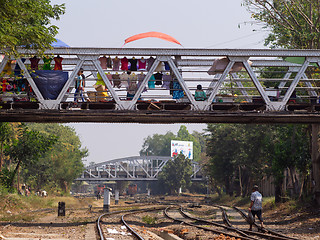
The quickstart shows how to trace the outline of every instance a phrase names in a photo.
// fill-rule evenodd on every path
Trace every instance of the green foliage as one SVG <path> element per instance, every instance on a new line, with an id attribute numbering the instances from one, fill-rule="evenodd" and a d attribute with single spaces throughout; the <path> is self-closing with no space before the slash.
<path id="1" fill-rule="evenodd" d="M 252 13 L 252 17 L 256 20 L 258 24 L 262 24 L 262 28 L 269 30 L 271 32 L 265 41 L 265 45 L 269 45 L 273 48 L 279 47 L 295 49 L 320 49 L 320 1 L 300 0 L 244 0 L 244 5 L 247 6 L 248 11 Z"/>
<path id="2" fill-rule="evenodd" d="M 200 161 L 201 157 L 201 152 L 205 151 L 204 137 L 201 133 L 195 132 L 192 134 L 190 134 L 185 126 L 182 124 L 179 130 L 176 135 L 171 132 L 170 131 L 163 135 L 159 134 L 154 134 L 153 136 L 149 136 L 145 139 L 141 150 L 140 151 L 140 155 L 166 156 L 171 156 L 171 140 L 189 141 L 193 142 L 193 153 L 195 161 Z"/>
<path id="3" fill-rule="evenodd" d="M 82 160 L 86 157 L 88 153 L 87 149 L 81 149 L 81 142 L 74 129 L 69 127 L 57 124 L 8 124 L 8 129 L 12 128 L 14 133 L 6 134 L 7 138 L 5 148 L 4 157 L 11 159 L 7 162 L 7 167 L 3 168 L 0 175 L 0 182 L 2 186 L 13 189 L 13 183 L 18 170 L 21 169 L 20 174 L 20 181 L 25 183 L 33 189 L 38 190 L 45 188 L 67 192 L 73 180 L 82 172 L 83 168 Z M 0 140 L 5 137 L 0 134 Z"/>
<path id="4" fill-rule="evenodd" d="M 163 135 L 159 134 L 155 134 L 151 137 L 152 136 L 149 136 L 145 139 L 141 150 L 140 151 L 140 155 L 169 156 L 171 155 L 171 140 L 174 140 L 176 136 L 171 132 L 170 131 Z"/>
<path id="5" fill-rule="evenodd" d="M 67 192 L 70 187 L 72 182 L 83 170 L 84 166 L 82 161 L 88 154 L 88 149 L 81 149 L 81 142 L 74 129 L 67 126 L 56 124 L 27 124 L 32 129 L 36 129 L 43 134 L 49 135 L 54 134 L 58 135 L 58 140 L 52 149 L 35 164 L 33 166 L 29 166 L 24 170 L 23 175 L 34 187 L 38 189 L 42 188 L 46 185 L 55 188 L 59 187 L 62 191 Z"/>
<path id="6" fill-rule="evenodd" d="M 21 164 L 26 167 L 31 166 L 37 162 L 39 158 L 45 154 L 52 146 L 56 141 L 57 139 L 55 135 L 46 136 L 36 131 L 30 130 L 23 124 L 19 125 L 17 139 L 14 139 L 11 145 L 6 147 L 6 154 L 10 156 L 10 157 L 16 165 L 13 174 L 16 175 Z M 13 177 L 12 179 L 11 186 L 13 186 Z"/>
<path id="7" fill-rule="evenodd" d="M 7 189 L 7 191 L 11 192 L 15 191 L 14 190 L 12 186 L 12 183 L 14 179 L 15 174 L 14 171 L 10 171 L 7 167 L 3 168 L 2 167 L 0 174 L 0 186 L 3 186 L 4 189 Z"/>
<path id="8" fill-rule="evenodd" d="M 157 217 L 153 217 L 148 215 L 144 216 L 143 215 L 142 220 L 143 222 L 149 225 L 154 225 L 156 222 L 157 221 Z"/>
<path id="9" fill-rule="evenodd" d="M 7 51 L 8 54 L 17 54 L 16 50 L 18 46 L 24 46 L 27 48 L 32 48 L 41 51 L 50 48 L 50 44 L 55 40 L 54 37 L 58 32 L 58 27 L 51 24 L 51 19 L 59 20 L 61 15 L 65 12 L 65 4 L 57 5 L 51 5 L 49 0 L 0 0 L 0 49 Z"/>
<path id="10" fill-rule="evenodd" d="M 177 193 L 180 187 L 185 188 L 191 185 L 191 175 L 192 173 L 191 160 L 187 158 L 182 154 L 180 154 L 172 161 L 169 160 L 164 167 L 161 173 L 159 173 L 159 179 L 160 185 L 162 185 L 165 187 L 166 191 L 172 194 Z"/>
<path id="11" fill-rule="evenodd" d="M 303 182 L 308 174 L 311 162 L 310 149 L 310 134 L 307 126 L 303 125 L 263 125 L 209 124 L 207 130 L 209 132 L 207 144 L 207 153 L 210 157 L 208 164 L 209 173 L 215 184 L 219 186 L 223 186 L 227 193 L 232 195 L 236 189 L 236 193 L 243 195 L 249 194 L 251 186 L 255 183 L 259 182 L 263 176 L 274 176 L 276 184 L 281 185 L 285 168 L 292 170 L 297 169 L 302 176 L 300 181 Z"/>

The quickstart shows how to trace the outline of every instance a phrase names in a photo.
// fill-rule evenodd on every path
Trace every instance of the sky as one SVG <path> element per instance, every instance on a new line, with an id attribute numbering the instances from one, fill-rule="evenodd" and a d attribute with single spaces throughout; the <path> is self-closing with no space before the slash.
<path id="1" fill-rule="evenodd" d="M 52 0 L 51 4 L 61 4 L 65 2 L 66 12 L 59 21 L 51 22 L 59 27 L 59 33 L 56 37 L 72 47 L 94 47 L 117 48 L 122 46 L 126 38 L 139 33 L 154 31 L 166 33 L 177 39 L 185 48 L 241 49 L 255 49 L 264 48 L 263 42 L 268 32 L 260 30 L 250 17 L 250 13 L 241 4 L 242 0 L 199 0 L 195 1 L 175 0 L 164 0 L 160 1 L 146 0 L 67 0 Z M 113 159 L 139 155 L 144 139 L 155 134 L 164 134 L 169 131 L 176 134 L 182 124 L 155 124 L 99 123 L 70 123 L 66 125 L 73 127 L 80 138 L 83 146 L 89 150 L 89 155 L 85 163 L 86 166 L 91 162 L 97 163 Z M 157 39 L 149 38 L 126 44 L 126 48 L 182 48 L 176 44 Z M 206 128 L 206 124 L 184 124 L 190 133 L 194 131 L 202 132 Z"/>

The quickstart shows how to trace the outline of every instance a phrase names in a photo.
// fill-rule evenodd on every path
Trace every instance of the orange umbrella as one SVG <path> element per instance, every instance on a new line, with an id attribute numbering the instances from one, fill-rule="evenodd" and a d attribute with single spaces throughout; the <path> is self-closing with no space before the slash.
<path id="1" fill-rule="evenodd" d="M 168 41 L 178 44 L 182 46 L 181 43 L 174 38 L 166 34 L 159 32 L 145 32 L 147 33 L 143 33 L 132 36 L 126 39 L 124 45 L 130 42 L 144 38 L 153 37 L 162 39 Z"/>

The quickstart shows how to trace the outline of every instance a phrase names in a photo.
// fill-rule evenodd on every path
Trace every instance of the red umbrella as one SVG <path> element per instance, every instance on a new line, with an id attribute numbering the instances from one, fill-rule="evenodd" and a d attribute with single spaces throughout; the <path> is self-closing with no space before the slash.
<path id="1" fill-rule="evenodd" d="M 130 42 L 144 38 L 152 37 L 157 38 L 158 38 L 171 42 L 178 44 L 182 46 L 181 43 L 174 38 L 166 34 L 159 32 L 145 32 L 147 33 L 143 33 L 132 36 L 126 39 L 124 45 Z"/>

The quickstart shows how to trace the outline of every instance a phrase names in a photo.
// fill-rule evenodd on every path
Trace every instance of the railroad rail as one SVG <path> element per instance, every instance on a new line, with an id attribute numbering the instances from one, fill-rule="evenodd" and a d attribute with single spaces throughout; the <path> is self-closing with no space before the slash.
<path id="1" fill-rule="evenodd" d="M 255 232 L 247 230 L 240 230 L 243 232 L 250 235 L 255 235 L 260 237 L 261 238 L 267 239 L 284 240 L 299 240 L 297 239 L 292 237 L 286 236 L 275 231 L 270 230 L 266 228 L 263 228 L 259 227 L 255 222 L 254 224 L 259 230 L 259 232 Z M 224 222 L 227 226 L 232 227 L 232 225 L 228 218 L 225 208 L 221 206 L 217 206 L 222 212 L 222 217 Z M 248 224 L 250 223 L 247 215 L 240 209 L 236 207 L 233 208 L 245 219 Z"/>
<path id="2" fill-rule="evenodd" d="M 38 53 L 34 50 L 26 49 L 19 49 L 20 57 L 5 56 L 0 64 L 0 77 L 2 81 L 2 86 L 0 94 L 0 121 L 49 122 L 128 122 L 151 123 L 170 123 L 174 122 L 205 123 L 221 122 L 232 123 L 282 123 L 286 122 L 307 123 L 320 123 L 320 110 L 319 97 L 320 81 L 317 77 L 320 59 L 320 50 L 232 49 L 173 49 L 73 48 L 56 48 L 51 50 L 47 50 L 44 54 L 50 57 L 57 55 L 63 56 L 62 67 L 68 77 L 58 84 L 53 84 L 49 81 L 44 84 L 35 76 L 40 70 L 30 70 L 30 58 Z M 145 69 L 131 70 L 130 78 L 120 79 L 114 77 L 127 71 L 111 67 L 102 68 L 99 59 L 104 56 L 124 58 L 148 59 L 152 57 L 154 61 Z M 75 79 L 81 67 L 87 75 L 85 93 L 90 101 L 74 104 Z M 24 79 L 29 91 L 4 87 L 11 81 L 16 81 Z M 206 92 L 207 98 L 202 101 L 194 97 L 197 85 L 202 85 L 202 89 Z M 154 87 L 148 84 L 152 76 L 161 72 L 162 76 L 160 84 Z M 220 69 L 213 65 L 218 62 L 223 60 L 225 65 Z M 104 89 L 100 90 L 95 86 L 99 80 Z M 136 87 L 132 90 L 129 86 L 134 83 Z M 50 92 L 50 87 L 56 88 L 54 92 Z M 43 66 L 43 60 L 38 63 Z M 114 83 L 120 81 L 120 86 Z M 14 71 L 16 75 L 12 76 Z"/>
<path id="3" fill-rule="evenodd" d="M 259 227 L 255 222 L 252 224 L 263 232 L 276 236 L 280 238 L 296 240 L 299 240 L 296 238 L 294 238 L 286 236 L 275 231 L 271 230 L 267 228 L 265 228 L 261 229 L 261 227 Z M 247 214 L 243 210 L 239 208 L 234 206 L 233 208 L 249 223 L 249 219 Z"/>

